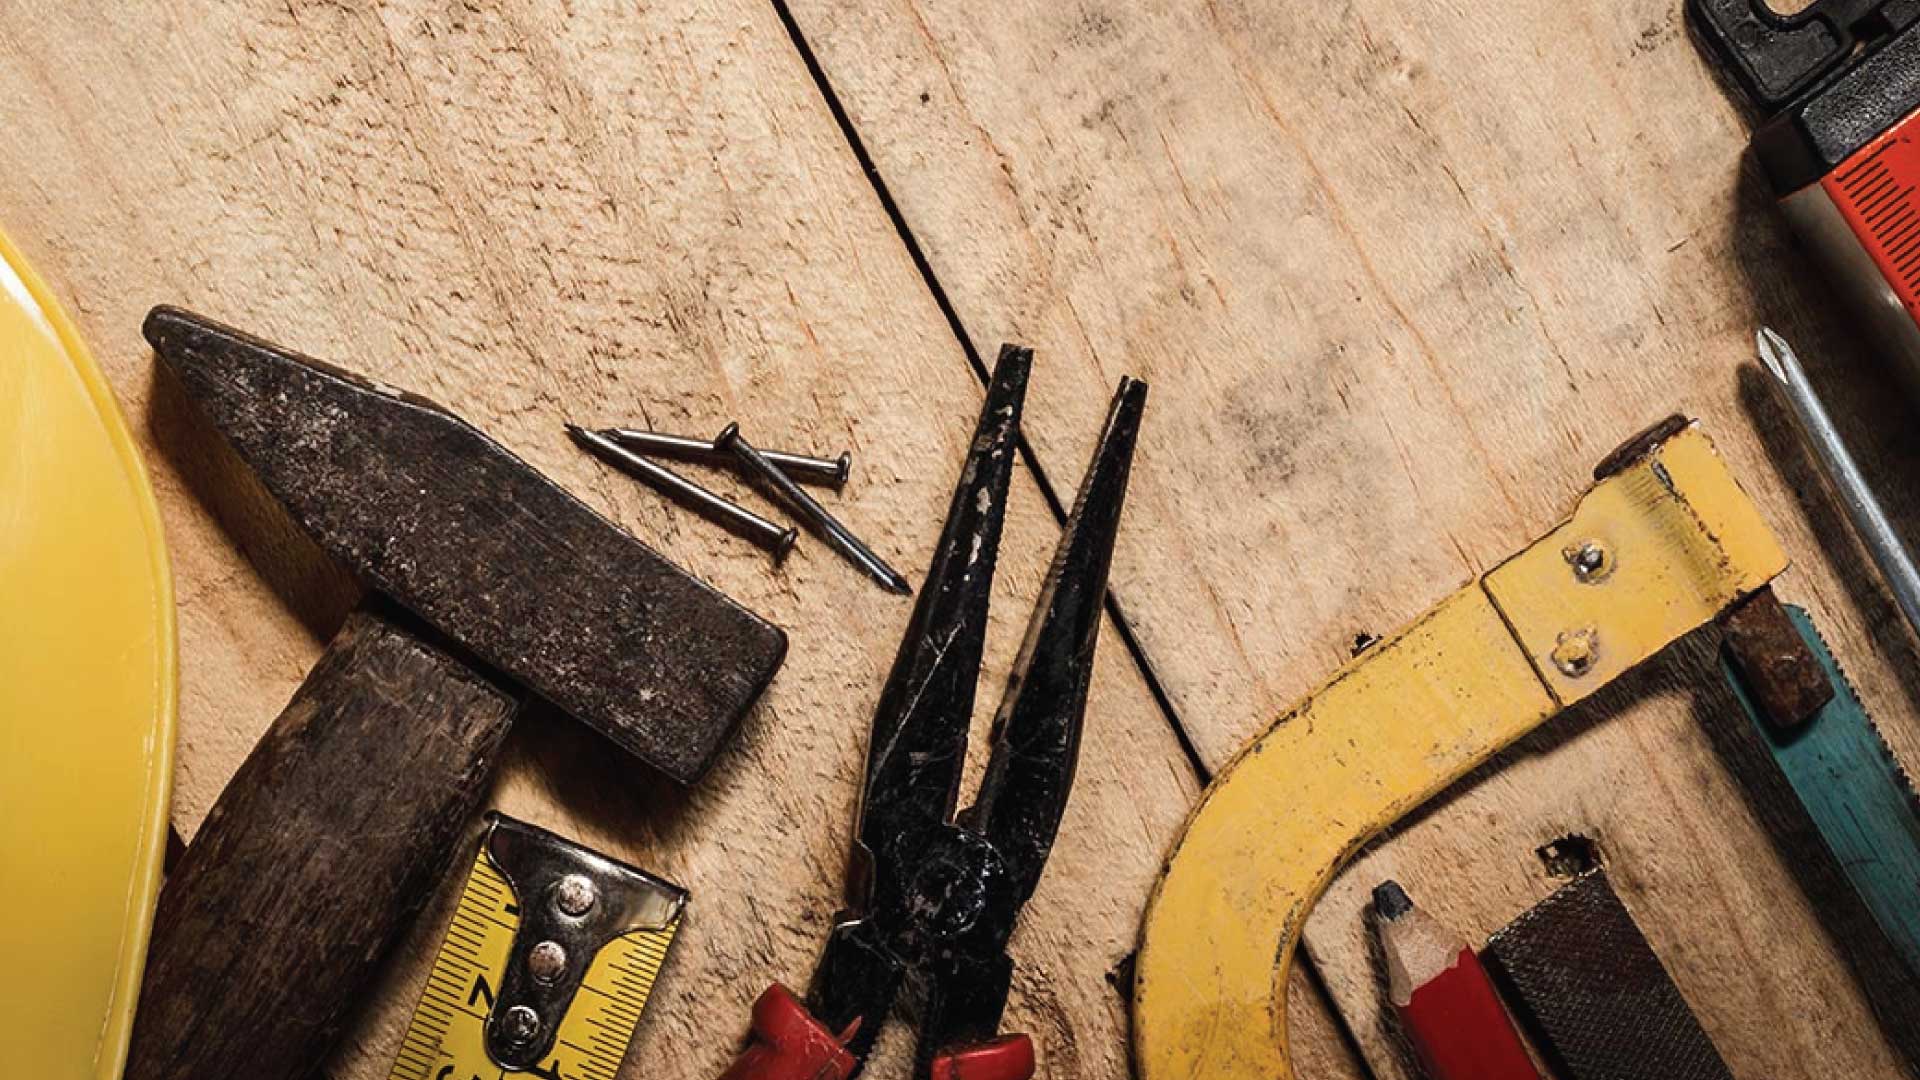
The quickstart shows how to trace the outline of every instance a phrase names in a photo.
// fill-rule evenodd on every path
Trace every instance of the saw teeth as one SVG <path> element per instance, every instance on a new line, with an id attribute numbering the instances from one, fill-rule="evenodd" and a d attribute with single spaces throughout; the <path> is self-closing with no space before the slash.
<path id="1" fill-rule="evenodd" d="M 1824 664 L 1837 685 L 1836 692 L 1846 695 L 1860 716 L 1864 718 L 1873 736 L 1883 760 L 1896 779 L 1905 797 L 1910 811 L 1920 817 L 1920 796 L 1904 766 L 1892 750 L 1871 714 L 1866 708 L 1845 670 L 1807 611 L 1797 605 L 1788 605 L 1795 616 L 1794 623 L 1819 651 Z"/>

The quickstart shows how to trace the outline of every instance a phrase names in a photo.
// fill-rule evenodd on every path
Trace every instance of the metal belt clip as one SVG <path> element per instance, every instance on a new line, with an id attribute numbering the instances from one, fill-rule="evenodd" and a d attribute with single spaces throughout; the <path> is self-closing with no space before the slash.
<path id="1" fill-rule="evenodd" d="M 390 1080 L 419 1080 L 448 1075 L 491 1075 L 500 1069 L 611 1079 L 620 1065 L 689 894 L 684 889 L 531 825 L 490 812 L 479 853 L 392 1072 Z"/>

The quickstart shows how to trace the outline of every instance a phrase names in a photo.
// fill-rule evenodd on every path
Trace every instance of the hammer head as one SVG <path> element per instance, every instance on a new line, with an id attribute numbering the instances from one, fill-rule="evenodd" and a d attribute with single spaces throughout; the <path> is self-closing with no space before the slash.
<path id="1" fill-rule="evenodd" d="M 697 580 L 562 490 L 503 447 L 443 408 L 423 398 L 378 385 L 181 310 L 155 307 L 144 324 L 144 335 L 200 408 L 308 532 L 370 588 L 400 604 L 502 675 L 564 709 L 681 784 L 698 779 L 778 668 L 787 646 L 783 632 Z"/>

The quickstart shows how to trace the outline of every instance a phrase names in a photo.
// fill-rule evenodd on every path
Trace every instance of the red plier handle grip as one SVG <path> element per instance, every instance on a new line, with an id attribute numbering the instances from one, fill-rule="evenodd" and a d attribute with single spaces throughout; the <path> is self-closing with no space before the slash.
<path id="1" fill-rule="evenodd" d="M 777 983 L 764 992 L 753 1008 L 750 1043 L 723 1075 L 720 1080 L 847 1080 L 858 1066 L 858 1059 L 845 1048 L 853 1029 L 836 1035 L 821 1025 L 789 990 Z M 1031 1080 L 1036 1067 L 1032 1041 L 1024 1034 L 1002 1036 L 990 1042 L 942 1053 L 932 1061 L 930 1080 Z"/>

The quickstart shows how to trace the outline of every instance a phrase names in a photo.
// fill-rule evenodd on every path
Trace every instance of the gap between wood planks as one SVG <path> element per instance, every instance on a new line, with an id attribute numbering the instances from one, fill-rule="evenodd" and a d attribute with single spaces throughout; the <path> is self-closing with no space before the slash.
<path id="1" fill-rule="evenodd" d="M 867 150 L 862 139 L 785 1 L 769 0 L 904 247 L 983 388 L 990 381 L 990 372 Z M 1211 782 L 1213 772 L 1206 766 L 1173 705 L 1113 590 L 1106 597 L 1106 611 L 1163 717 L 1203 787 Z M 1023 432 L 1018 439 L 1018 451 L 1054 519 L 1064 527 L 1068 511 Z"/>
<path id="2" fill-rule="evenodd" d="M 769 0 L 902 244 L 982 386 L 988 384 L 991 374 L 936 274 L 816 56 L 784 0 Z M 1107 614 L 1187 760 L 1203 787 L 1211 782 L 1214 773 L 1205 764 L 1133 629 L 1113 589 L 1106 598 Z M 1345 1014 L 1335 1005 L 1330 989 L 1310 957 L 1301 951 L 1295 961 L 1320 999 L 1352 1061 L 1365 1070 L 1366 1058 Z M 1023 433 L 1018 439 L 1018 450 L 1053 517 L 1064 526 L 1068 511 Z"/>

